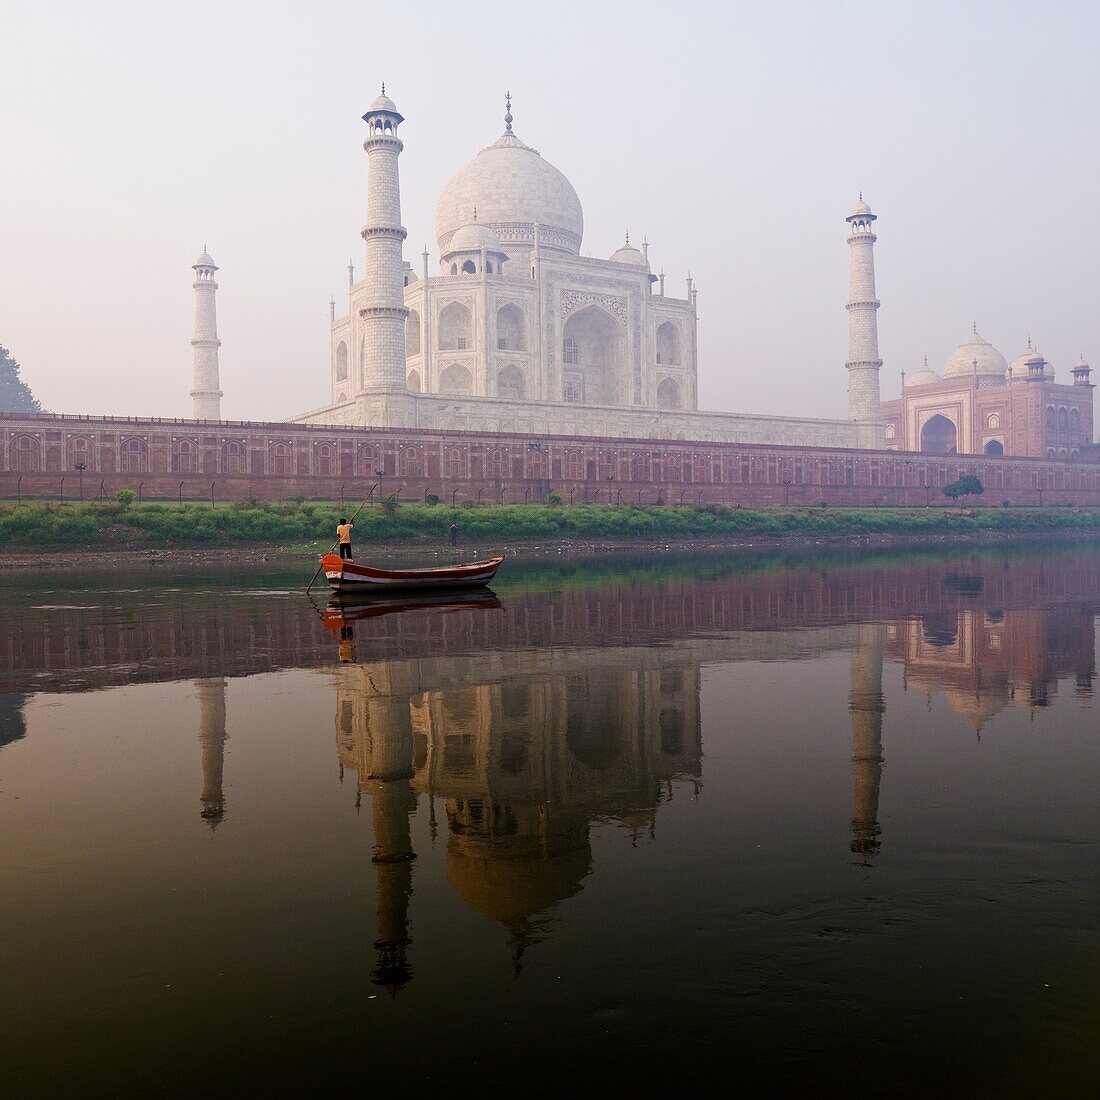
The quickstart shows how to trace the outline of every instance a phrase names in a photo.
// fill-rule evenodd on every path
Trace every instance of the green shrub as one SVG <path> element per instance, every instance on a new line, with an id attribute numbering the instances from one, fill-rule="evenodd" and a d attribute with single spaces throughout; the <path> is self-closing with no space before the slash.
<path id="1" fill-rule="evenodd" d="M 124 508 L 127 508 L 135 502 L 136 494 L 134 490 L 126 488 L 119 488 L 114 495 L 115 501 Z"/>
<path id="2" fill-rule="evenodd" d="M 440 497 L 434 493 L 428 493 L 425 497 L 425 503 L 429 506 L 437 506 L 440 502 Z"/>

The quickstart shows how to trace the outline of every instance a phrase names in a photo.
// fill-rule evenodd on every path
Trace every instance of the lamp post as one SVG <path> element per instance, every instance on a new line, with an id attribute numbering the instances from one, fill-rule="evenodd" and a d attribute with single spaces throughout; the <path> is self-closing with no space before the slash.
<path id="1" fill-rule="evenodd" d="M 908 507 L 908 494 L 909 472 L 910 468 L 913 464 L 912 460 L 908 459 L 903 462 L 903 504 Z"/>
<path id="2" fill-rule="evenodd" d="M 178 488 L 178 503 L 181 508 L 182 506 L 182 491 L 184 483 L 181 479 Z"/>
<path id="3" fill-rule="evenodd" d="M 1041 509 L 1043 506 L 1043 497 L 1044 489 L 1043 485 L 1038 487 L 1039 501 L 1039 505 Z"/>
<path id="4" fill-rule="evenodd" d="M 82 477 L 83 473 L 86 468 L 86 463 L 75 463 L 75 468 L 78 472 L 79 478 L 79 494 L 80 500 L 82 503 L 84 499 L 83 490 L 83 482 Z"/>
<path id="5" fill-rule="evenodd" d="M 383 498 L 382 482 L 381 480 L 384 475 L 384 469 L 376 469 L 374 472 L 375 476 L 379 478 L 378 485 L 380 502 Z"/>
<path id="6" fill-rule="evenodd" d="M 785 492 L 785 502 L 784 507 L 789 507 L 789 490 L 792 483 L 791 479 L 784 479 L 782 482 Z"/>

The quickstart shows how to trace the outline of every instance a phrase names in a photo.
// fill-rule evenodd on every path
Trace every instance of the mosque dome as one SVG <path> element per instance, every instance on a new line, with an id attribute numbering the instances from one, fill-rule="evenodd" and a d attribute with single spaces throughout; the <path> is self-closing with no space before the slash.
<path id="1" fill-rule="evenodd" d="M 625 244 L 614 252 L 610 257 L 610 261 L 644 267 L 648 266 L 641 251 L 629 243 L 629 235 L 627 235 Z"/>
<path id="2" fill-rule="evenodd" d="M 940 376 L 930 369 L 927 362 L 927 356 L 925 356 L 923 366 L 911 375 L 906 378 L 905 383 L 906 388 L 930 385 L 941 381 Z"/>
<path id="3" fill-rule="evenodd" d="M 978 375 L 987 377 L 994 376 L 1004 379 L 1007 369 L 1007 362 L 1002 354 L 998 351 L 978 333 L 975 326 L 974 330 L 955 350 L 945 362 L 942 374 L 944 378 Z"/>
<path id="4" fill-rule="evenodd" d="M 203 267 L 208 267 L 217 268 L 210 254 L 204 249 L 203 253 L 198 258 L 193 266 L 194 268 Z"/>
<path id="5" fill-rule="evenodd" d="M 1028 363 L 1036 357 L 1043 358 L 1045 363 L 1044 378 L 1054 378 L 1054 367 L 1033 347 L 1030 337 L 1025 349 L 1012 360 L 1011 366 L 1013 378 L 1017 379 L 1028 376 Z"/>
<path id="6" fill-rule="evenodd" d="M 859 200 L 849 213 L 848 218 L 864 217 L 868 215 L 872 215 L 872 208 L 863 200 L 861 195 Z"/>
<path id="7" fill-rule="evenodd" d="M 510 109 L 505 117 L 506 131 L 496 142 L 480 151 L 475 158 L 458 171 L 445 186 L 436 206 L 436 236 L 441 255 L 452 250 L 452 237 L 467 221 L 471 210 L 477 207 L 480 222 L 494 229 L 507 248 L 529 246 L 534 240 L 534 225 L 539 224 L 540 244 L 579 254 L 583 230 L 583 214 L 578 196 L 566 177 L 512 133 Z"/>
<path id="8" fill-rule="evenodd" d="M 483 248 L 488 252 L 503 253 L 500 237 L 490 227 L 476 220 L 460 227 L 453 235 L 446 254 L 468 251 L 479 251 Z"/>

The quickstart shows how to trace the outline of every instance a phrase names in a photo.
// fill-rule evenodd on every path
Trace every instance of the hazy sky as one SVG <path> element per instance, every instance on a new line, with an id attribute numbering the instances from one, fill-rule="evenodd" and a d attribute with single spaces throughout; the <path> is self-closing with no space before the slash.
<path id="1" fill-rule="evenodd" d="M 416 265 L 427 241 L 435 271 L 434 204 L 447 178 L 502 131 L 503 93 L 512 89 L 516 133 L 567 175 L 584 205 L 584 253 L 607 257 L 629 231 L 680 296 L 689 269 L 699 285 L 701 407 L 836 417 L 845 413 L 847 253 L 845 217 L 860 188 L 879 216 L 876 252 L 884 397 L 927 355 L 936 369 L 977 319 L 980 331 L 1011 359 L 1031 335 L 1065 382 L 1080 351 L 1100 367 L 1096 113 L 1100 97 L 1100 5 L 1064 3 L 562 3 L 452 3 L 42 2 L 4 1 L 0 61 L 0 333 L 46 408 L 69 412 L 190 415 L 193 263 L 205 242 L 218 264 L 223 414 L 231 418 L 279 418 L 328 401 L 328 298 L 345 313 L 348 258 L 362 271 L 367 165 L 361 116 L 383 80 L 405 118 L 401 164 L 407 257 Z"/>

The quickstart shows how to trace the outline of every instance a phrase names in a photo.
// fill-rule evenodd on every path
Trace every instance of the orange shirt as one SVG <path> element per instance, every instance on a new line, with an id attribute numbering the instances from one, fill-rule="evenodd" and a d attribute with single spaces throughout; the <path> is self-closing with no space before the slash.
<path id="1" fill-rule="evenodd" d="M 339 544 L 346 545 L 350 545 L 352 540 L 351 538 L 352 524 L 339 524 L 336 529 Z"/>

